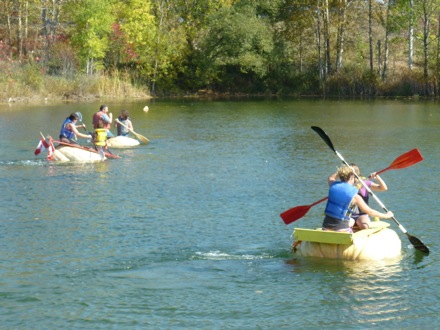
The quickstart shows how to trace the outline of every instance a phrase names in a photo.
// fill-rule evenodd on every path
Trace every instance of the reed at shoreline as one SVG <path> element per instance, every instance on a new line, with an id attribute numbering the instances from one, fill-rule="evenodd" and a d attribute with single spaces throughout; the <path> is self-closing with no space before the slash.
<path id="1" fill-rule="evenodd" d="M 42 73 L 36 65 L 23 65 L 25 66 L 13 65 L 7 67 L 3 66 L 5 74 L 0 77 L 0 103 L 5 103 L 46 100 L 80 100 L 102 98 L 149 98 L 150 94 L 147 87 L 132 83 L 128 74 L 115 70 L 109 74 L 101 74 L 92 76 L 83 74 L 76 74 L 70 77 L 49 75 Z"/>

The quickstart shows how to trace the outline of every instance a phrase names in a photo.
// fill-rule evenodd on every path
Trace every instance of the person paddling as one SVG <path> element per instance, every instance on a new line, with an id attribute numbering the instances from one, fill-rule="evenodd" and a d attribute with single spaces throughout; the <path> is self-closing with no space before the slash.
<path id="1" fill-rule="evenodd" d="M 373 217 L 388 219 L 394 216 L 393 212 L 389 211 L 386 213 L 379 212 L 369 207 L 358 193 L 358 189 L 355 185 L 355 176 L 352 170 L 349 166 L 344 165 L 339 168 L 335 174 L 329 176 L 328 180 L 329 186 L 328 199 L 325 210 L 325 217 L 323 221 L 322 228 L 324 230 L 328 230 L 348 232 L 352 232 L 352 228 L 356 221 L 351 217 L 353 208 L 357 206 L 361 211 Z M 339 177 L 340 181 L 335 180 Z"/>
<path id="2" fill-rule="evenodd" d="M 61 142 L 63 142 L 73 144 L 78 144 L 76 140 L 77 138 L 78 137 L 90 139 L 93 137 L 89 134 L 87 135 L 79 132 L 77 128 L 82 127 L 86 128 L 85 124 L 79 125 L 77 126 L 76 124 L 78 120 L 78 116 L 74 113 L 73 113 L 68 117 L 66 118 L 61 127 L 60 133 L 59 137 Z"/>
<path id="3" fill-rule="evenodd" d="M 128 111 L 124 109 L 125 110 L 121 110 L 120 114 L 115 122 L 115 126 L 117 129 L 117 135 L 120 136 L 128 136 L 131 129 L 133 131 L 133 127 L 132 122 L 129 116 L 129 112 Z"/>
<path id="4" fill-rule="evenodd" d="M 364 183 L 373 191 L 387 191 L 388 187 L 382 178 L 375 172 L 370 174 L 369 178 L 374 179 L 376 182 L 367 179 L 363 179 Z M 355 208 L 353 211 L 352 217 L 355 221 L 355 225 L 361 229 L 368 229 L 370 226 L 370 217 L 363 212 L 358 209 L 360 208 Z M 367 190 L 357 178 L 355 178 L 355 186 L 359 189 L 358 193 L 368 206 L 369 203 L 369 194 Z M 350 165 L 356 173 L 358 177 L 361 177 L 360 169 L 355 163 L 351 163 Z"/>

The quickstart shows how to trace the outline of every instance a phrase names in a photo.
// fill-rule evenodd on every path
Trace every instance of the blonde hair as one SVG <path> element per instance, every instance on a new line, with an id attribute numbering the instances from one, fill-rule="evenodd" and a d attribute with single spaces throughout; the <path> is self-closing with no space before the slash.
<path id="1" fill-rule="evenodd" d="M 346 182 L 348 182 L 350 179 L 354 174 L 352 170 L 349 166 L 343 165 L 337 169 L 337 176 L 339 177 L 341 181 Z"/>
<path id="2" fill-rule="evenodd" d="M 358 165 L 354 163 L 350 163 L 349 165 L 354 169 L 355 173 L 359 176 L 361 176 L 361 173 Z"/>

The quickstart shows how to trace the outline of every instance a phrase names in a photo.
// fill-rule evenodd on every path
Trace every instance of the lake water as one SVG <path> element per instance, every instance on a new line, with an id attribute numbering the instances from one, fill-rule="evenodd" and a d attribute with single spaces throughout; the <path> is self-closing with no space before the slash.
<path id="1" fill-rule="evenodd" d="M 401 101 L 315 101 L 283 100 L 207 101 L 160 101 L 109 101 L 108 106 L 115 117 L 123 107 L 130 112 L 136 132 L 150 138 L 150 144 L 123 150 L 113 150 L 123 158 L 99 163 L 51 163 L 33 154 L 41 133 L 57 137 L 61 122 L 72 112 L 80 111 L 89 128 L 92 115 L 99 107 L 99 103 L 27 105 L 0 105 L 0 187 L 1 191 L 0 244 L 0 329 L 311 329 L 380 328 L 431 329 L 440 322 L 440 274 L 437 227 L 439 212 L 440 112 L 438 103 Z M 325 203 L 315 206 L 303 218 L 287 227 L 278 215 L 293 206 L 311 204 L 327 195 L 327 178 L 341 162 L 310 126 L 323 127 L 345 160 L 359 164 L 364 174 L 386 168 L 398 156 L 417 147 L 424 157 L 424 161 L 406 169 L 388 171 L 382 175 L 390 190 L 377 195 L 409 232 L 423 241 L 432 251 L 428 257 L 415 250 L 407 238 L 391 220 L 391 226 L 402 239 L 402 256 L 396 260 L 370 262 L 305 259 L 290 253 L 291 235 L 294 227 L 313 228 L 321 224 Z M 151 110 L 147 113 L 141 111 L 146 104 Z M 380 209 L 373 200 L 371 207 Z"/>

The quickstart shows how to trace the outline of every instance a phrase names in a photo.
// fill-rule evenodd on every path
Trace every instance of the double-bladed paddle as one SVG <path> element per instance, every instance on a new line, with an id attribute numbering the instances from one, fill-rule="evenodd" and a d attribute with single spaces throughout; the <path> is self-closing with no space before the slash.
<path id="1" fill-rule="evenodd" d="M 388 167 L 375 173 L 380 174 L 388 170 L 397 169 L 402 169 L 413 165 L 423 160 L 422 156 L 418 149 L 413 149 L 396 158 Z M 297 206 L 286 211 L 280 214 L 281 218 L 282 218 L 286 225 L 291 223 L 301 218 L 314 206 L 328 199 L 328 196 L 314 203 L 309 205 L 305 205 Z"/>
<path id="2" fill-rule="evenodd" d="M 320 127 L 312 126 L 311 128 L 318 134 L 335 153 L 344 164 L 352 169 L 355 176 L 359 180 L 369 193 L 376 201 L 382 208 L 386 213 L 388 210 L 385 206 L 371 190 L 367 185 L 356 173 L 337 150 L 334 147 L 332 142 L 328 136 Z M 407 230 L 400 224 L 394 216 L 392 218 L 396 223 L 404 234 L 406 234 L 409 240 L 414 247 L 416 249 L 426 254 L 429 254 L 429 248 L 419 239 L 413 236 L 408 234 Z"/>

